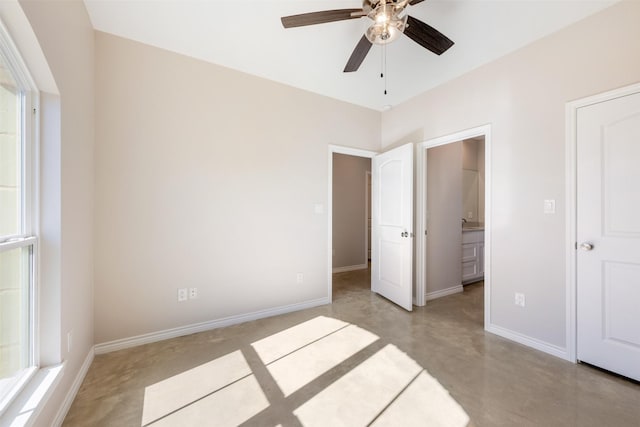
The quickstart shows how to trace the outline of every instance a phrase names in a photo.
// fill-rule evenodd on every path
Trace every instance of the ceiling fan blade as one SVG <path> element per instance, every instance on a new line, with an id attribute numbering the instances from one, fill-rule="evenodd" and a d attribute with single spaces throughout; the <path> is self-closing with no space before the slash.
<path id="1" fill-rule="evenodd" d="M 365 15 L 362 9 L 341 9 L 339 10 L 331 10 L 301 14 L 283 17 L 281 19 L 284 28 L 288 28 L 304 26 L 324 23 L 338 21 L 360 18 Z"/>
<path id="2" fill-rule="evenodd" d="M 454 42 L 434 28 L 419 20 L 410 16 L 407 16 L 407 24 L 404 30 L 404 34 L 420 45 L 434 53 L 440 55 L 453 46 Z"/>
<path id="3" fill-rule="evenodd" d="M 407 3 L 410 5 L 414 5 L 419 3 L 425 0 L 412 0 Z"/>
<path id="4" fill-rule="evenodd" d="M 352 72 L 357 71 L 363 61 L 371 48 L 372 44 L 367 38 L 367 37 L 363 35 L 351 55 L 344 69 L 344 72 Z"/>

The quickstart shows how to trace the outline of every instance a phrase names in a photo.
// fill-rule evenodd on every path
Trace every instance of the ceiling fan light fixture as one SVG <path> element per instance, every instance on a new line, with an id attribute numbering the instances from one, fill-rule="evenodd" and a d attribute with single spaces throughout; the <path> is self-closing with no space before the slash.
<path id="1" fill-rule="evenodd" d="M 365 34 L 367 38 L 371 43 L 381 45 L 390 43 L 398 38 L 404 30 L 406 23 L 406 19 L 393 18 L 382 22 L 377 19 L 375 23 L 368 28 Z"/>

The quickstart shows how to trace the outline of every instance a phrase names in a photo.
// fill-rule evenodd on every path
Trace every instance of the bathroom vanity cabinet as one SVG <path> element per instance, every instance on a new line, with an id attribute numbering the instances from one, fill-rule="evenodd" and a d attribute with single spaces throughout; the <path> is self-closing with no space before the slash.
<path id="1" fill-rule="evenodd" d="M 482 280 L 484 276 L 484 229 L 479 229 L 463 229 L 462 236 L 462 280 L 463 284 Z"/>

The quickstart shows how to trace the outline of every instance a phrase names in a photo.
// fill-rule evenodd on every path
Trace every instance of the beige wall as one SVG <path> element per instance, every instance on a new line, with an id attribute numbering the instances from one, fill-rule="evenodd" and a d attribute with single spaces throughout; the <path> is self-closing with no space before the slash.
<path id="1" fill-rule="evenodd" d="M 493 324 L 560 349 L 566 348 L 565 275 L 565 105 L 569 101 L 640 81 L 640 1 L 627 1 L 617 5 L 413 99 L 382 115 L 382 146 L 388 147 L 407 140 L 425 140 L 489 123 L 492 127 L 491 167 L 492 181 L 491 319 Z M 543 215 L 543 199 L 556 199 L 556 215 Z M 523 309 L 514 305 L 514 292 L 526 294 L 527 307 Z"/>
<path id="2" fill-rule="evenodd" d="M 374 150 L 380 146 L 380 113 L 99 32 L 96 36 L 96 106 L 95 333 L 97 343 L 328 297 L 327 272 L 328 143 Z M 177 304 L 176 292 L 179 287 L 199 287 L 199 298 Z M 298 271 L 305 275 L 302 285 L 295 282 Z M 315 213 L 316 204 L 323 204 L 324 213 Z"/>
<path id="3" fill-rule="evenodd" d="M 367 265 L 367 254 L 365 250 L 367 205 L 366 207 L 367 198 L 366 194 L 367 190 L 366 173 L 371 171 L 371 159 L 335 153 L 333 157 L 333 239 L 333 268 Z"/>
<path id="4" fill-rule="evenodd" d="M 463 161 L 462 168 L 469 170 L 477 170 L 478 152 L 478 148 L 477 143 L 475 139 L 468 139 L 461 142 L 463 143 L 462 150 L 462 157 Z"/>
<path id="5" fill-rule="evenodd" d="M 462 210 L 462 188 L 463 142 L 456 142 L 436 147 L 428 148 L 427 153 L 427 275 L 426 295 L 459 286 L 462 281 L 461 259 L 462 253 L 462 230 L 460 214 Z"/>
<path id="6" fill-rule="evenodd" d="M 42 93 L 40 114 L 41 126 L 41 246 L 41 339 L 43 344 L 41 348 L 43 364 L 56 363 L 62 359 L 66 361 L 64 375 L 35 425 L 50 425 L 61 405 L 93 344 L 93 254 L 94 100 L 94 33 L 83 3 L 77 0 L 61 1 L 43 1 L 21 0 L 20 4 L 33 29 L 60 93 Z M 71 352 L 67 351 L 67 332 L 74 334 Z M 52 85 L 49 81 L 43 90 L 50 90 Z"/>

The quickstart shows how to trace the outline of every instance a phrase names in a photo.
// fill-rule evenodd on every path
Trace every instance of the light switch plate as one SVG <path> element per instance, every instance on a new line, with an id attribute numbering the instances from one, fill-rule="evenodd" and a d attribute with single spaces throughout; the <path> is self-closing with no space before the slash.
<path id="1" fill-rule="evenodd" d="M 547 214 L 556 214 L 555 201 L 554 199 L 546 199 L 548 200 L 544 200 L 544 213 Z"/>

